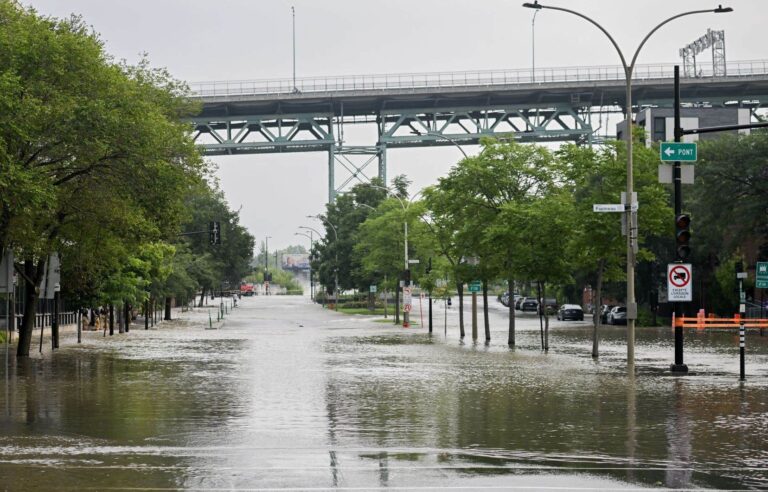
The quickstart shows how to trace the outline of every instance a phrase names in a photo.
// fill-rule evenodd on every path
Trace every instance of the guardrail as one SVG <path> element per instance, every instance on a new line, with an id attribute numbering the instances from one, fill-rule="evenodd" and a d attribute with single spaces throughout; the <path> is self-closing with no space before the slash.
<path id="1" fill-rule="evenodd" d="M 413 89 L 531 84 L 570 83 L 609 81 L 624 81 L 625 75 L 622 66 L 581 66 L 573 67 L 540 68 L 534 71 L 527 69 L 447 72 L 359 75 L 299 78 L 295 82 L 291 79 L 275 79 L 190 82 L 193 95 L 204 97 L 263 95 L 294 95 L 349 91 L 401 89 Z M 726 70 L 728 78 L 768 75 L 768 60 L 727 62 Z M 636 65 L 632 80 L 661 79 L 672 78 L 675 63 Z M 697 79 L 714 78 L 711 67 L 701 71 Z"/>

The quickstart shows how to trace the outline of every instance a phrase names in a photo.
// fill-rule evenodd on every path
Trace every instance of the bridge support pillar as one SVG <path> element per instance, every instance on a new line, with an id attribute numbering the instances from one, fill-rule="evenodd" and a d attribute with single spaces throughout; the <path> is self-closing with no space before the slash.
<path id="1" fill-rule="evenodd" d="M 336 192 L 335 181 L 335 160 L 336 146 L 331 144 L 328 151 L 328 203 L 332 203 L 335 199 Z"/>
<path id="2" fill-rule="evenodd" d="M 380 143 L 377 145 L 378 149 L 378 178 L 382 181 L 382 186 L 387 186 L 387 174 L 386 151 L 386 144 Z"/>

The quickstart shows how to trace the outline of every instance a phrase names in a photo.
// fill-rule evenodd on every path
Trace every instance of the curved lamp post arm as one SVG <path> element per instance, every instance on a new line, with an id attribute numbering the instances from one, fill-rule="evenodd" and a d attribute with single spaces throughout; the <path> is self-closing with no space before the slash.
<path id="1" fill-rule="evenodd" d="M 587 16 L 576 11 L 561 7 L 541 5 L 536 1 L 533 3 L 527 2 L 523 4 L 523 7 L 535 9 L 547 9 L 567 12 L 582 18 L 595 26 L 607 36 L 619 55 L 626 75 L 629 76 L 628 67 L 626 60 L 620 48 L 614 39 L 607 30 L 594 20 Z"/>
<path id="2" fill-rule="evenodd" d="M 661 22 L 648 33 L 643 39 L 639 45 L 633 56 L 631 63 L 628 68 L 630 76 L 631 75 L 635 65 L 635 63 L 640 52 L 646 42 L 655 32 L 668 23 L 681 17 L 691 15 L 703 13 L 723 13 L 732 11 L 732 9 L 727 7 L 725 8 L 719 7 L 716 9 L 699 10 L 684 12 L 673 16 Z"/>

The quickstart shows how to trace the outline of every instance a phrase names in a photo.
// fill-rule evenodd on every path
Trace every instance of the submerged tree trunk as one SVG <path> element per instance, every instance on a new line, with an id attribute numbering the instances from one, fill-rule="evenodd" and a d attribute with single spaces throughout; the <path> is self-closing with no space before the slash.
<path id="1" fill-rule="evenodd" d="M 542 314 L 542 299 L 541 282 L 537 280 L 536 284 L 537 288 L 537 300 L 538 298 L 537 312 L 539 316 L 540 326 L 540 333 L 541 347 L 543 351 L 545 346 L 544 338 L 544 334 Z"/>
<path id="2" fill-rule="evenodd" d="M 514 286 L 514 282 L 512 279 L 508 279 L 508 290 L 510 297 L 508 309 L 509 309 L 509 322 L 508 345 L 511 346 L 515 346 L 515 317 Z"/>
<path id="3" fill-rule="evenodd" d="M 35 322 L 38 297 L 37 287 L 39 283 L 42 269 L 44 268 L 45 261 L 38 261 L 36 265 L 33 260 L 27 259 L 24 263 L 24 280 L 25 284 L 24 295 L 24 311 L 21 326 L 19 330 L 19 339 L 17 349 L 17 357 L 29 357 L 31 343 Z"/>
<path id="4" fill-rule="evenodd" d="M 198 307 L 203 307 L 204 305 L 204 301 L 206 294 L 207 288 L 204 286 L 203 286 L 201 291 L 201 295 Z"/>
<path id="5" fill-rule="evenodd" d="M 483 300 L 484 304 L 483 308 L 484 316 L 484 321 L 485 337 L 487 343 L 491 340 L 489 319 L 488 304 L 488 289 L 487 280 L 483 278 L 483 286 L 482 284 L 483 292 Z"/>
<path id="6" fill-rule="evenodd" d="M 593 335 L 592 358 L 598 358 L 599 354 L 598 341 L 598 326 L 601 320 L 600 317 L 601 314 L 600 309 L 602 305 L 602 287 L 605 264 L 605 260 L 601 258 L 598 262 L 597 269 L 597 281 L 595 298 L 593 296 Z"/>
<path id="7" fill-rule="evenodd" d="M 400 290 L 399 286 L 395 286 L 395 301 L 394 312 L 395 316 L 394 319 L 394 323 L 395 325 L 399 324 L 400 320 L 400 307 L 399 303 L 400 299 Z"/>
<path id="8" fill-rule="evenodd" d="M 172 298 L 170 297 L 165 297 L 165 307 L 164 320 L 168 321 L 172 320 L 171 312 Z"/>
<path id="9" fill-rule="evenodd" d="M 459 282 L 457 284 L 458 301 L 459 307 L 459 318 L 460 336 L 462 339 L 465 337 L 464 316 L 464 311 L 463 306 L 464 308 L 463 297 L 463 283 Z"/>
<path id="10" fill-rule="evenodd" d="M 546 294 L 546 283 L 541 281 L 541 288 L 543 304 L 544 324 L 544 350 L 547 352 L 549 348 L 548 341 L 549 315 L 547 311 Z"/>

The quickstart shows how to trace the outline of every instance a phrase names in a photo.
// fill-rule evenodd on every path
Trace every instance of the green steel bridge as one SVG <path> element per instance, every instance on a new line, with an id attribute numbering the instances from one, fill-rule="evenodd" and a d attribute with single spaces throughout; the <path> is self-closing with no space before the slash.
<path id="1" fill-rule="evenodd" d="M 386 150 L 390 148 L 477 144 L 482 137 L 514 138 L 524 142 L 547 142 L 570 141 L 587 144 L 596 142 L 595 118 L 622 111 L 625 104 L 624 72 L 620 66 L 588 66 L 527 70 L 507 70 L 347 76 L 272 80 L 205 82 L 190 85 L 193 92 L 202 103 L 202 112 L 193 119 L 195 140 L 207 155 L 294 152 L 327 152 L 329 201 L 355 179 L 365 183 L 373 173 L 386 182 Z M 749 108 L 753 115 L 768 105 L 768 61 L 728 61 L 725 76 L 702 72 L 698 77 L 681 79 L 681 92 L 684 103 L 698 107 L 728 107 Z M 672 85 L 674 64 L 637 65 L 633 79 L 633 102 L 636 107 L 671 107 L 673 95 Z M 377 140 L 369 145 L 345 145 L 344 129 L 347 125 L 376 124 Z M 335 173 L 338 164 L 348 172 L 346 179 L 337 185 Z M 374 172 L 366 169 L 375 161 L 378 167 Z"/>

